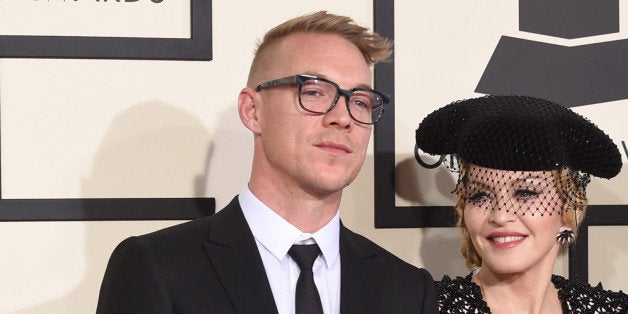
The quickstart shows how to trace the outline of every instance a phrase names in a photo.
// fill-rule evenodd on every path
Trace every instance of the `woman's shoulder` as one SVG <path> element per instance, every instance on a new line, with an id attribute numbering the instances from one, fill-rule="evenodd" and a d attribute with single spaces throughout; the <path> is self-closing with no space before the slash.
<path id="1" fill-rule="evenodd" d="M 439 308 L 440 313 L 490 313 L 488 306 L 482 298 L 480 287 L 471 281 L 472 275 L 470 274 L 465 277 L 458 276 L 453 279 L 446 275 L 439 281 L 435 281 Z"/>
<path id="2" fill-rule="evenodd" d="M 562 277 L 557 275 L 552 275 L 552 281 L 559 291 L 559 295 L 564 309 L 578 313 L 628 313 L 628 295 L 621 290 L 617 292 L 604 289 L 601 283 L 595 286 Z"/>

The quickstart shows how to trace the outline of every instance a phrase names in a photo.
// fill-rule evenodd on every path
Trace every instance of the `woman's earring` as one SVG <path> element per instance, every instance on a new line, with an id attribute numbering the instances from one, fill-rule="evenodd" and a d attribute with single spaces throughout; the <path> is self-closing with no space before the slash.
<path id="1" fill-rule="evenodd" d="M 570 229 L 562 229 L 557 233 L 556 238 L 558 243 L 561 244 L 569 243 L 570 244 L 572 243 L 575 237 L 575 236 L 574 232 Z"/>

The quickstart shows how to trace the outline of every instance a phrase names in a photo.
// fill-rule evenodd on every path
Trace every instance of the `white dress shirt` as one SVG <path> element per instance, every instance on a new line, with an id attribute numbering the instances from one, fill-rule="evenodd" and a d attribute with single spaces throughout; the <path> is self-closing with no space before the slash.
<path id="1" fill-rule="evenodd" d="M 246 184 L 238 197 L 239 202 L 247 222 L 252 232 L 259 250 L 277 308 L 280 314 L 295 314 L 295 297 L 296 285 L 300 270 L 297 264 L 287 253 L 293 244 L 306 244 L 317 243 L 321 250 L 321 254 L 316 260 L 313 266 L 314 279 L 319 292 L 324 313 L 331 314 L 339 313 L 340 299 L 340 269 L 339 246 L 339 210 L 328 224 L 316 232 L 311 234 L 302 232 L 266 206 L 249 190 Z"/>

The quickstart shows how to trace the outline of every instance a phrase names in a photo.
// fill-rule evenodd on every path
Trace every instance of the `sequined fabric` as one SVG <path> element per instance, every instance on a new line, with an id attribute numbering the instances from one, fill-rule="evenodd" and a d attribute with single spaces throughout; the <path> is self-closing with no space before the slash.
<path id="1" fill-rule="evenodd" d="M 552 275 L 552 281 L 558 290 L 559 298 L 561 302 L 563 313 L 585 313 L 589 314 L 598 313 L 619 313 L 624 314 L 628 313 L 628 295 L 621 291 L 616 292 L 604 290 L 601 283 L 594 287 L 567 279 L 557 275 Z M 471 281 L 472 275 L 470 274 L 464 278 L 462 277 L 457 277 L 452 280 L 449 276 L 444 276 L 441 281 L 436 281 L 436 287 L 438 298 L 438 302 L 440 313 L 491 313 L 490 309 L 486 303 L 482 298 L 480 287 Z"/>
<path id="2" fill-rule="evenodd" d="M 438 304 L 440 313 L 472 313 L 476 314 L 485 313 L 490 313 L 490 310 L 487 304 L 482 298 L 480 287 L 471 281 L 472 274 L 469 274 L 466 278 L 458 277 L 452 280 L 446 274 L 441 281 L 436 281 L 436 289 L 438 300 Z"/>
<path id="3" fill-rule="evenodd" d="M 620 313 L 624 314 L 628 313 L 628 295 L 620 291 L 616 292 L 604 290 L 601 283 L 594 287 L 587 284 L 583 284 L 577 283 L 553 274 L 552 281 L 559 291 L 559 297 L 561 300 L 564 313 Z"/>

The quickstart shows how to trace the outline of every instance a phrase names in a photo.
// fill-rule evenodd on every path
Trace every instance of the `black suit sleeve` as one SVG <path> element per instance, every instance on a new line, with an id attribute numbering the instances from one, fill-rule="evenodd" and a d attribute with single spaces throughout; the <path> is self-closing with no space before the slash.
<path id="1" fill-rule="evenodd" d="M 435 284 L 431 275 L 428 271 L 424 269 L 420 269 L 421 273 L 423 277 L 422 282 L 426 284 L 423 285 L 423 295 L 422 300 L 424 301 L 423 306 L 422 313 L 439 313 L 436 299 Z"/>
<path id="2" fill-rule="evenodd" d="M 96 314 L 169 314 L 173 313 L 168 290 L 166 289 L 156 261 L 148 244 L 142 238 L 132 237 L 125 240 L 118 245 L 112 254 L 105 272 L 100 291 Z"/>

